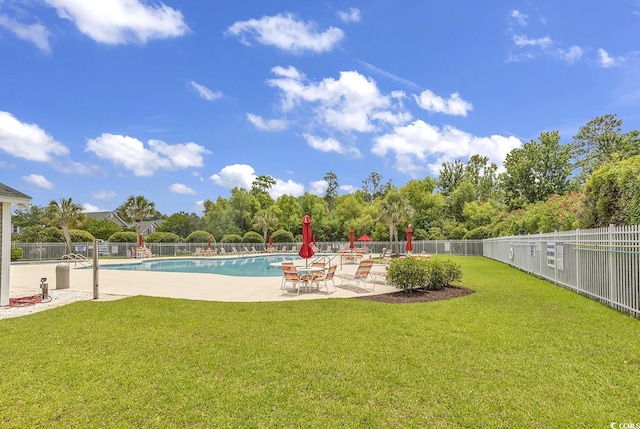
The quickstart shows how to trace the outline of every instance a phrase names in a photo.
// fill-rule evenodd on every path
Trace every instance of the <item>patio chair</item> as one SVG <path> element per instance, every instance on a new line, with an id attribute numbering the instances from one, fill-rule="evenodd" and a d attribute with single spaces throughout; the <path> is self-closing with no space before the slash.
<path id="1" fill-rule="evenodd" d="M 328 283 L 330 280 L 333 285 L 334 292 L 337 290 L 334 279 L 335 272 L 337 268 L 337 265 L 333 265 L 328 268 L 327 271 L 320 275 L 313 278 L 311 283 L 317 284 L 319 289 L 320 283 L 323 283 L 325 288 L 327 289 L 327 293 L 330 293 L 328 286 Z"/>
<path id="2" fill-rule="evenodd" d="M 387 249 L 383 256 L 383 259 L 386 264 L 390 263 L 392 255 L 392 253 L 391 249 Z"/>
<path id="3" fill-rule="evenodd" d="M 284 253 L 285 252 L 287 252 L 287 246 L 283 246 L 281 251 Z"/>
<path id="4" fill-rule="evenodd" d="M 287 289 L 287 284 L 290 284 L 292 289 L 296 288 L 299 294 L 299 287 L 300 279 L 297 272 L 295 266 L 282 263 L 283 276 L 281 284 L 281 290 L 283 295 Z"/>
<path id="5" fill-rule="evenodd" d="M 226 251 L 224 247 L 220 247 L 219 251 L 220 255 L 222 255 L 226 254 Z"/>
<path id="6" fill-rule="evenodd" d="M 371 258 L 360 262 L 355 274 L 341 274 L 336 276 L 342 279 L 341 285 L 345 285 L 350 289 L 352 285 L 357 288 L 361 282 L 365 290 L 372 291 L 375 289 L 375 284 L 370 288 L 368 288 L 366 282 L 374 262 Z"/>
<path id="7" fill-rule="evenodd" d="M 204 252 L 203 254 L 203 249 L 201 247 L 197 247 L 195 250 L 195 251 L 194 255 L 197 256 L 203 256 Z"/>

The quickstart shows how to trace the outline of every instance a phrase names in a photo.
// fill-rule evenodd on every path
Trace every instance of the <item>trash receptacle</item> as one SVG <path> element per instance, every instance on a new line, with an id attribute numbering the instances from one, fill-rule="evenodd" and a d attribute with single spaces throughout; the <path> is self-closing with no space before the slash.
<path id="1" fill-rule="evenodd" d="M 56 289 L 65 289 L 70 287 L 70 283 L 69 279 L 70 269 L 69 264 L 61 263 L 56 266 Z"/>

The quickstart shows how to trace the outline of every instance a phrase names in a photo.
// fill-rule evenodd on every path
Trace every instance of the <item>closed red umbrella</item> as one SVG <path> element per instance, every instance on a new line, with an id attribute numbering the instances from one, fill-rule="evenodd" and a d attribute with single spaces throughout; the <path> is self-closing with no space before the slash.
<path id="1" fill-rule="evenodd" d="M 138 247 L 142 247 L 144 244 L 142 233 L 139 233 L 138 238 Z"/>
<path id="2" fill-rule="evenodd" d="M 303 258 L 308 259 L 312 257 L 314 253 L 313 249 L 310 245 L 312 237 L 311 228 L 311 219 L 309 215 L 305 215 L 303 219 L 302 226 L 302 238 L 303 242 L 299 252 L 299 256 Z"/>
<path id="3" fill-rule="evenodd" d="M 207 248 L 210 249 L 211 247 L 212 241 L 210 235 L 207 239 Z"/>
<path id="4" fill-rule="evenodd" d="M 316 243 L 317 245 L 315 233 L 312 238 L 312 241 L 315 247 Z"/>
<path id="5" fill-rule="evenodd" d="M 273 239 L 271 235 L 269 238 L 269 246 L 273 246 Z"/>
<path id="6" fill-rule="evenodd" d="M 355 248 L 354 241 L 354 230 L 352 229 L 350 229 L 350 249 L 354 249 Z"/>
<path id="7" fill-rule="evenodd" d="M 406 228 L 407 242 L 405 248 L 406 252 L 408 253 L 412 253 L 413 249 L 412 242 L 412 235 L 413 231 L 410 225 L 409 225 L 407 229 Z"/>

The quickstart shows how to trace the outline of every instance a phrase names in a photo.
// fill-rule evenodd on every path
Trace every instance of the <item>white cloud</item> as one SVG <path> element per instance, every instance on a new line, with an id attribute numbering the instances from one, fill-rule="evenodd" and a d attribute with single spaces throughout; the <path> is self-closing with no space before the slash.
<path id="1" fill-rule="evenodd" d="M 355 147 L 346 147 L 340 143 L 336 138 L 330 137 L 325 139 L 312 135 L 308 134 L 304 134 L 304 137 L 308 145 L 313 148 L 319 150 L 323 152 L 336 152 L 342 154 L 350 154 L 357 158 L 361 156 L 360 151 Z"/>
<path id="2" fill-rule="evenodd" d="M 101 200 L 104 199 L 110 199 L 115 198 L 116 194 L 116 193 L 112 191 L 108 191 L 100 190 L 100 191 L 92 193 L 92 198 Z"/>
<path id="3" fill-rule="evenodd" d="M 106 211 L 99 208 L 99 207 L 89 203 L 83 203 L 82 206 L 83 208 L 83 212 L 88 213 L 104 211 Z"/>
<path id="4" fill-rule="evenodd" d="M 266 81 L 268 84 L 281 90 L 282 94 L 282 110 L 289 111 L 295 107 L 306 106 L 313 109 L 320 126 L 333 128 L 342 132 L 374 132 L 379 124 L 389 120 L 396 121 L 398 112 L 391 115 L 381 115 L 380 112 L 389 112 L 393 107 L 390 97 L 381 94 L 375 82 L 355 71 L 342 71 L 338 79 L 326 78 L 317 83 L 310 83 L 294 78 L 277 78 Z"/>
<path id="5" fill-rule="evenodd" d="M 447 125 L 441 129 L 419 119 L 405 126 L 395 128 L 394 132 L 376 138 L 371 152 L 381 157 L 385 157 L 389 153 L 393 153 L 395 157 L 395 167 L 400 171 L 414 177 L 421 175 L 426 169 L 432 174 L 437 174 L 443 162 L 468 157 L 474 154 L 481 154 L 489 157 L 492 162 L 501 165 L 509 152 L 513 149 L 520 146 L 521 142 L 517 138 L 495 135 L 488 137 L 478 137 Z"/>
<path id="6" fill-rule="evenodd" d="M 578 46 L 573 45 L 566 51 L 560 50 L 559 53 L 560 57 L 570 64 L 574 63 L 576 61 L 582 57 L 583 53 L 583 49 Z"/>
<path id="7" fill-rule="evenodd" d="M 222 92 L 214 92 L 205 86 L 197 83 L 193 80 L 189 81 L 190 86 L 196 90 L 201 98 L 205 99 L 210 101 L 218 99 L 222 97 Z"/>
<path id="8" fill-rule="evenodd" d="M 349 11 L 339 11 L 338 10 L 337 15 L 342 21 L 346 23 L 351 22 L 360 22 L 361 19 L 360 14 L 360 10 L 357 8 L 350 8 Z"/>
<path id="9" fill-rule="evenodd" d="M 338 28 L 330 27 L 324 31 L 318 32 L 316 23 L 297 20 L 292 14 L 280 14 L 275 16 L 263 16 L 262 18 L 236 22 L 225 31 L 227 35 L 240 37 L 242 43 L 249 45 L 249 39 L 253 39 L 262 45 L 272 46 L 284 51 L 297 54 L 305 51 L 320 52 L 331 51 L 344 37 L 343 31 Z"/>
<path id="10" fill-rule="evenodd" d="M 599 61 L 599 65 L 604 68 L 608 68 L 618 66 L 624 61 L 624 57 L 619 57 L 615 58 L 611 57 L 607 51 L 601 48 L 598 51 Z"/>
<path id="11" fill-rule="evenodd" d="M 105 133 L 96 138 L 88 140 L 85 151 L 92 152 L 101 159 L 108 160 L 115 164 L 131 171 L 137 176 L 152 176 L 157 169 L 165 169 L 172 170 L 203 166 L 203 154 L 210 153 L 207 149 L 195 143 L 176 144 L 171 145 L 159 140 L 149 140 L 147 148 L 139 139 L 127 136 Z"/>
<path id="12" fill-rule="evenodd" d="M 56 141 L 36 124 L 30 124 L 21 122 L 8 112 L 0 111 L 0 149 L 5 151 L 13 156 L 33 161 L 47 162 L 51 161 L 53 155 L 67 155 L 69 152 L 68 148 Z"/>
<path id="13" fill-rule="evenodd" d="M 82 33 L 99 43 L 114 45 L 134 42 L 143 44 L 150 40 L 177 37 L 186 33 L 189 29 L 181 12 L 163 4 L 155 5 L 149 5 L 139 0 L 102 0 L 98 2 L 81 0 L 44 0 L 47 4 L 55 9 L 60 17 L 72 21 Z"/>
<path id="14" fill-rule="evenodd" d="M 223 167 L 218 173 L 214 174 L 210 177 L 214 182 L 216 184 L 223 187 L 231 189 L 231 188 L 238 187 L 250 190 L 253 182 L 256 178 L 255 171 L 250 165 L 244 164 L 234 164 Z"/>
<path id="15" fill-rule="evenodd" d="M 50 52 L 50 45 L 48 40 L 49 36 L 49 32 L 47 28 L 40 24 L 23 24 L 4 15 L 0 15 L 0 27 L 4 27 L 19 38 L 30 42 L 37 46 L 41 50 L 45 52 Z"/>
<path id="16" fill-rule="evenodd" d="M 169 187 L 169 191 L 174 193 L 183 194 L 188 194 L 195 195 L 196 191 L 183 184 L 179 183 L 174 183 Z"/>
<path id="17" fill-rule="evenodd" d="M 511 13 L 511 17 L 521 26 L 526 26 L 527 24 L 528 15 L 523 13 L 518 10 L 512 10 Z"/>
<path id="18" fill-rule="evenodd" d="M 275 75 L 295 80 L 303 80 L 307 77 L 293 66 L 286 67 L 278 66 L 274 66 L 271 70 Z"/>
<path id="19" fill-rule="evenodd" d="M 542 38 L 534 39 L 527 38 L 526 36 L 514 34 L 513 37 L 513 41 L 517 47 L 523 47 L 532 46 L 539 47 L 544 49 L 550 46 L 553 42 L 551 38 L 547 36 Z"/>
<path id="20" fill-rule="evenodd" d="M 269 195 L 274 199 L 276 199 L 283 195 L 291 195 L 295 197 L 303 196 L 305 190 L 303 185 L 293 181 L 291 179 L 284 181 L 280 179 L 276 179 L 276 182 L 269 191 Z"/>
<path id="21" fill-rule="evenodd" d="M 344 192 L 342 193 L 349 194 L 356 192 L 359 188 L 356 187 L 352 185 L 341 185 L 340 184 L 339 189 Z"/>
<path id="22" fill-rule="evenodd" d="M 328 182 L 325 180 L 317 180 L 319 181 L 314 181 L 310 183 L 310 188 L 309 192 L 315 195 L 322 196 L 325 194 L 328 187 Z"/>
<path id="23" fill-rule="evenodd" d="M 250 190 L 253 183 L 257 176 L 253 167 L 246 164 L 232 164 L 224 167 L 217 173 L 210 176 L 214 183 L 222 187 L 230 189 L 237 187 L 242 188 L 246 190 Z M 287 195 L 300 196 L 304 194 L 304 186 L 291 180 L 284 181 L 274 177 L 276 183 L 269 189 L 268 193 L 272 198 L 276 199 L 282 195 Z"/>
<path id="24" fill-rule="evenodd" d="M 460 98 L 459 93 L 452 93 L 448 100 L 436 95 L 431 90 L 425 90 L 418 96 L 413 95 L 418 105 L 418 106 L 430 112 L 442 113 L 467 117 L 467 112 L 473 109 L 472 104 Z"/>
<path id="25" fill-rule="evenodd" d="M 289 121 L 282 119 L 277 119 L 265 120 L 261 117 L 255 114 L 247 113 L 247 119 L 257 128 L 263 131 L 281 131 L 287 129 L 289 125 Z"/>
<path id="26" fill-rule="evenodd" d="M 23 176 L 22 179 L 29 183 L 41 188 L 51 190 L 49 189 L 53 189 L 54 185 L 42 175 L 32 174 L 27 176 Z"/>

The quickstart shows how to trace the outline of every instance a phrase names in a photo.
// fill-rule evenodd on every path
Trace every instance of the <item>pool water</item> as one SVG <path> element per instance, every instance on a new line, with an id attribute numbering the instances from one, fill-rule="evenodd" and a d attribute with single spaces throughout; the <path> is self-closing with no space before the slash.
<path id="1" fill-rule="evenodd" d="M 270 264 L 286 261 L 291 261 L 300 259 L 298 255 L 278 255 L 250 256 L 234 258 L 190 258 L 145 260 L 138 264 L 117 264 L 101 265 L 100 269 L 115 270 L 140 271 L 150 271 L 180 273 L 209 273 L 233 276 L 262 277 L 281 276 L 283 271 L 280 266 L 274 266 Z"/>

